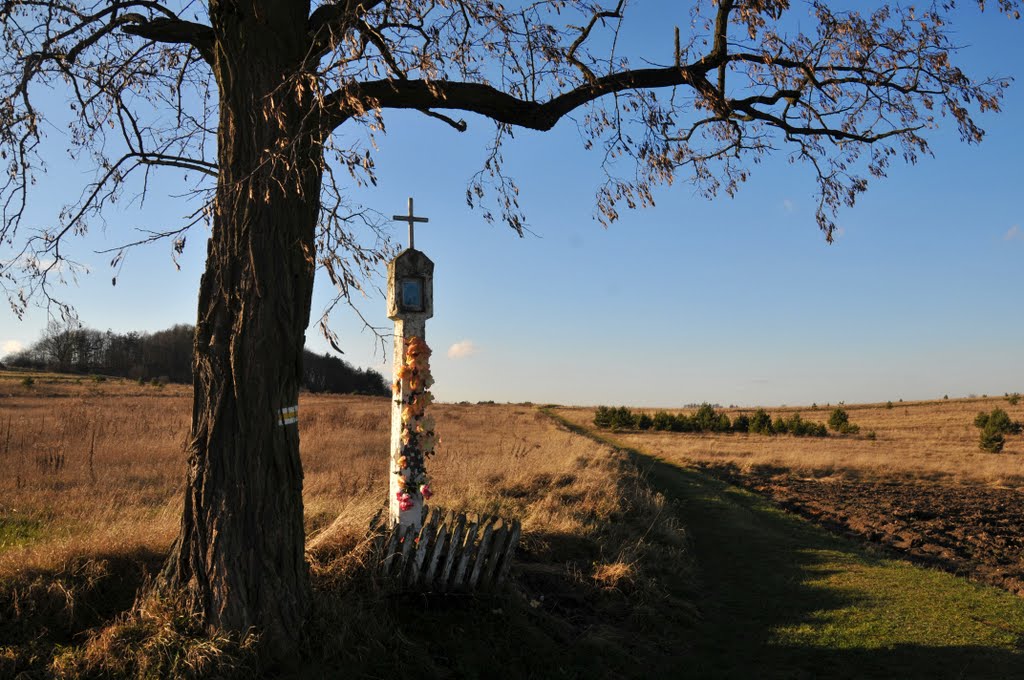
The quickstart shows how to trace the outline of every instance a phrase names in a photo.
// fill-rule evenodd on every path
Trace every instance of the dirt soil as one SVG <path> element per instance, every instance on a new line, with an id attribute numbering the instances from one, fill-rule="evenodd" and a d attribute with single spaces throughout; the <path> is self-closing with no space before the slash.
<path id="1" fill-rule="evenodd" d="M 743 472 L 731 464 L 721 465 L 698 464 L 702 469 L 714 476 L 765 496 L 782 508 L 810 519 L 827 528 L 883 547 L 913 561 L 934 566 L 1024 595 L 1024 494 L 1016 490 L 977 486 L 914 482 L 864 481 L 801 478 L 778 470 Z"/>

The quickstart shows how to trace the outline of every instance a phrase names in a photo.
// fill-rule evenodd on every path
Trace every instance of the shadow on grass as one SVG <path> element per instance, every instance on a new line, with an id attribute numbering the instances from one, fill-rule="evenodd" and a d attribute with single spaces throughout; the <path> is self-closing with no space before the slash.
<path id="1" fill-rule="evenodd" d="M 700 617 L 692 627 L 679 629 L 679 645 L 686 648 L 686 659 L 672 677 L 705 678 L 1024 678 L 1024 656 L 1018 650 L 982 644 L 927 644 L 879 643 L 886 635 L 872 635 L 871 625 L 892 626 L 881 609 L 859 620 L 846 612 L 886 606 L 882 589 L 819 585 L 833 575 L 842 578 L 847 570 L 881 573 L 902 568 L 897 564 L 865 552 L 857 545 L 771 506 L 765 499 L 693 470 L 680 468 L 581 428 L 548 411 L 558 422 L 577 433 L 626 452 L 645 473 L 648 483 L 674 503 L 690 537 L 694 590 L 692 598 Z M 912 617 L 905 623 L 909 628 L 919 624 Z M 859 624 L 868 630 L 850 632 Z M 1003 637 L 1013 640 L 1013 629 Z M 1018 649 L 1023 640 L 1017 632 Z M 963 582 L 963 589 L 976 588 Z"/>
<path id="2" fill-rule="evenodd" d="M 130 608 L 147 575 L 157 571 L 166 557 L 165 553 L 140 548 L 128 551 L 75 557 L 55 568 L 23 571 L 0 581 L 0 640 L 10 643 L 45 638 L 57 643 L 68 643 L 88 629 L 97 626 Z"/>
<path id="3" fill-rule="evenodd" d="M 129 551 L 75 557 L 52 569 L 24 570 L 0 580 L 0 678 L 15 677 L 51 677 L 48 668 L 51 656 L 56 650 L 84 641 L 91 630 L 111 620 L 132 606 L 138 590 L 147 576 L 157 570 L 166 554 L 140 548 Z"/>
<path id="4" fill-rule="evenodd" d="M 615 521 L 581 521 L 577 531 L 544 531 L 535 526 L 523 534 L 516 558 L 515 576 L 507 587 L 497 593 L 408 593 L 373 577 L 374 569 L 351 569 L 360 562 L 359 548 L 332 550 L 328 545 L 313 555 L 316 602 L 302 663 L 282 677 L 389 677 L 407 674 L 411 668 L 422 678 L 612 678 L 672 674 L 686 658 L 675 633 L 683 625 L 692 626 L 694 613 L 688 597 L 659 586 L 661 569 L 671 569 L 676 560 L 655 558 L 666 555 L 682 555 L 683 535 L 674 543 L 674 527 L 651 521 L 650 503 L 656 500 L 631 463 L 621 456 L 622 505 L 613 513 Z M 540 477 L 496 491 L 529 503 L 538 502 L 570 484 L 559 477 Z M 589 514 L 585 504 L 579 504 L 580 520 Z"/>
<path id="5" fill-rule="evenodd" d="M 830 574 L 822 563 L 848 560 L 877 565 L 883 561 L 862 551 L 854 544 L 771 507 L 766 501 L 718 480 L 656 460 L 637 451 L 629 452 L 646 471 L 651 485 L 678 503 L 689 531 L 697 569 L 697 606 L 702 616 L 688 643 L 694 656 L 688 665 L 693 677 L 749 678 L 1007 678 L 1024 676 L 1024 655 L 1010 650 L 980 646 L 929 647 L 908 644 L 882 648 L 838 648 L 822 646 L 793 646 L 774 639 L 778 628 L 817 624 L 821 613 L 866 603 L 865 598 L 808 583 Z"/>

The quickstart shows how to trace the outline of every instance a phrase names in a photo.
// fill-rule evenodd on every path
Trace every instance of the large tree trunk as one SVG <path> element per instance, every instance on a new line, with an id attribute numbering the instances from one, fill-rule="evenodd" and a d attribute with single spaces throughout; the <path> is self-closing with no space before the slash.
<path id="1" fill-rule="evenodd" d="M 213 0 L 209 11 L 216 38 L 214 67 L 220 93 L 219 177 L 206 272 L 201 282 L 194 350 L 194 404 L 187 485 L 181 530 L 163 573 L 163 586 L 186 592 L 189 601 L 211 627 L 229 631 L 258 631 L 272 656 L 288 651 L 296 641 L 311 605 L 311 592 L 304 552 L 302 477 L 297 424 L 281 424 L 281 409 L 297 404 L 305 330 L 308 324 L 314 271 L 314 241 L 322 173 L 322 148 L 310 112 L 314 110 L 310 89 L 298 66 L 304 57 L 308 3 L 295 0 Z"/>

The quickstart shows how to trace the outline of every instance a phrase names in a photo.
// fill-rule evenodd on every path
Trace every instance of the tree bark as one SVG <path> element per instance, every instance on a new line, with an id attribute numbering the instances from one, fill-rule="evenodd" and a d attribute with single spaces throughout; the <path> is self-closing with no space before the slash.
<path id="1" fill-rule="evenodd" d="M 206 271 L 201 281 L 194 349 L 194 406 L 182 527 L 163 572 L 160 586 L 184 593 L 209 626 L 223 631 L 258 632 L 269 654 L 278 657 L 294 647 L 310 608 L 311 591 L 304 549 L 302 478 L 297 424 L 282 424 L 281 409 L 297 405 L 305 330 L 309 321 L 315 258 L 315 233 L 323 168 L 322 140 L 310 113 L 315 110 L 308 82 L 300 70 L 305 51 L 308 3 L 295 0 L 214 0 L 209 4 L 214 35 L 213 66 L 219 88 L 219 176 Z"/>

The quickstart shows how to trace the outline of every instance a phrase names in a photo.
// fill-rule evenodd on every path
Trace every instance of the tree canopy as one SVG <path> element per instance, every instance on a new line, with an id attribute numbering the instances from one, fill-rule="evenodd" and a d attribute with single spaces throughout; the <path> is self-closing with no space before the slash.
<path id="1" fill-rule="evenodd" d="M 545 130 L 576 113 L 587 144 L 603 146 L 608 181 L 596 189 L 600 220 L 617 220 L 620 203 L 633 207 L 651 204 L 653 187 L 683 179 L 707 195 L 735 191 L 762 156 L 775 151 L 812 166 L 817 178 L 817 222 L 831 241 L 836 209 L 853 203 L 872 177 L 884 175 L 893 157 L 912 163 L 929 152 L 928 132 L 949 115 L 964 141 L 976 144 L 984 135 L 973 114 L 997 108 L 1007 79 L 972 77 L 957 67 L 949 23 L 956 1 L 917 7 L 878 2 L 871 11 L 834 9 L 837 3 L 770 0 L 688 2 L 664 17 L 677 33 L 651 36 L 652 54 L 619 54 L 616 37 L 629 12 L 627 1 L 545 0 L 508 6 L 488 0 L 347 0 L 310 3 L 299 60 L 278 90 L 264 93 L 270 104 L 290 87 L 311 98 L 308 126 L 315 129 L 327 158 L 320 200 L 316 259 L 345 297 L 380 263 L 387 242 L 371 212 L 346 200 L 346 183 L 375 182 L 372 150 L 390 109 L 414 109 L 464 131 L 467 111 L 495 121 L 495 138 L 486 166 L 471 180 L 466 199 L 475 204 L 488 197 L 506 222 L 521 233 L 524 225 L 514 180 L 501 171 L 501 144 L 514 126 Z M 168 238 L 180 254 L 190 228 L 210 218 L 218 167 L 218 91 L 214 73 L 216 30 L 210 19 L 222 7 L 244 11 L 246 3 L 134 0 L 111 2 L 5 0 L 1 12 L 6 50 L 0 62 L 0 140 L 7 171 L 2 190 L 3 219 L 0 235 L 13 252 L 0 266 L 7 294 L 19 314 L 33 294 L 50 295 L 49 278 L 66 276 L 77 267 L 64 241 L 103 221 L 103 210 L 127 191 L 151 191 L 157 169 L 176 169 L 192 194 L 194 211 L 179 225 L 124 239 L 111 249 L 115 265 L 128 245 Z M 38 152 L 57 93 L 66 100 L 74 118 L 69 134 L 71 156 L 91 159 L 96 176 L 46 224 L 22 224 L 32 185 L 45 166 Z M 276 162 L 289 163 L 289 143 L 263 151 Z M 635 172 L 622 177 L 611 170 L 614 160 L 633 159 Z M 1018 16 L 1017 0 L 998 0 L 998 10 Z M 330 133 L 347 122 L 345 136 Z"/>

